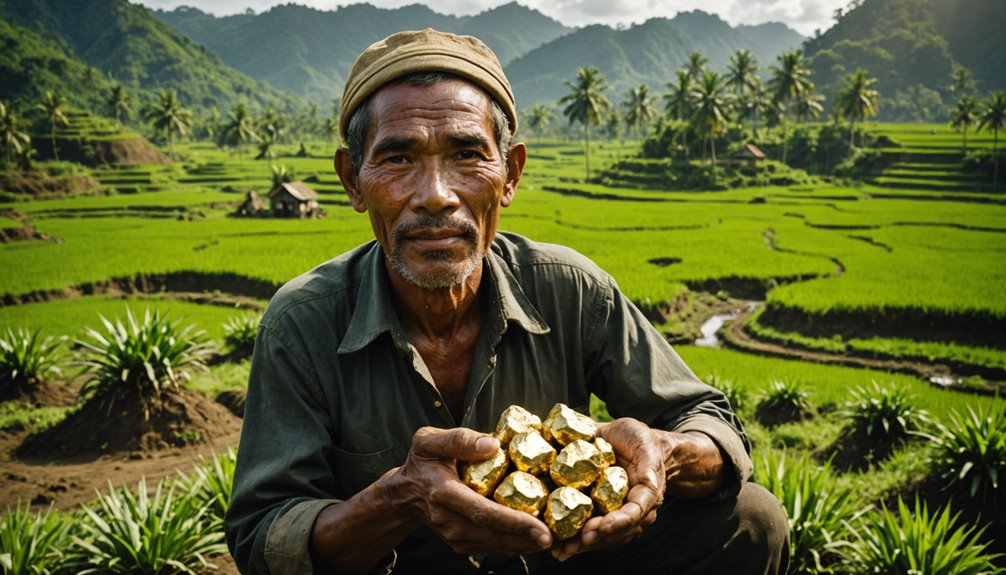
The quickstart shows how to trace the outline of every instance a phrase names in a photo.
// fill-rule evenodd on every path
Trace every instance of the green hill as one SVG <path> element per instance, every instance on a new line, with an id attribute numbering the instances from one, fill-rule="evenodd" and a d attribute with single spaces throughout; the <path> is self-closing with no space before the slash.
<path id="1" fill-rule="evenodd" d="M 570 29 L 536 11 L 513 2 L 474 16 L 458 17 L 439 14 L 422 5 L 415 4 L 395 9 L 381 9 L 366 3 L 341 7 L 333 11 L 323 11 L 295 4 L 280 5 L 260 14 L 242 14 L 218 18 L 191 7 L 155 12 L 156 17 L 179 30 L 238 70 L 285 90 L 291 90 L 317 103 L 327 103 L 341 95 L 345 79 L 357 55 L 373 42 L 397 31 L 430 27 L 446 31 L 478 36 L 488 43 L 505 63 L 535 47 L 567 33 Z"/>
<path id="2" fill-rule="evenodd" d="M 806 41 L 805 50 L 813 68 L 818 91 L 830 97 L 840 88 L 842 77 L 861 67 L 878 80 L 876 87 L 881 93 L 881 119 L 921 120 L 938 119 L 917 116 L 926 109 L 942 112 L 951 105 L 949 85 L 954 65 L 961 64 L 972 70 L 982 91 L 1006 87 L 1006 28 L 1002 24 L 1006 19 L 1006 3 L 1001 0 L 866 0 L 841 16 L 833 27 L 821 35 Z"/>
<path id="3" fill-rule="evenodd" d="M 685 65 L 691 52 L 701 52 L 709 61 L 709 68 L 722 72 L 726 70 L 730 56 L 739 50 L 750 49 L 762 67 L 771 63 L 780 51 L 799 46 L 804 37 L 779 23 L 734 28 L 716 16 L 699 11 L 679 13 L 674 19 L 652 19 L 623 31 L 599 25 L 586 27 L 540 47 L 506 66 L 521 108 L 537 102 L 553 103 L 568 91 L 562 81 L 574 78 L 578 67 L 585 65 L 596 66 L 614 88 L 607 93 L 609 99 L 618 99 L 629 89 L 645 83 L 658 93 L 666 92 L 664 84 L 672 80 L 675 71 Z"/>
<path id="4" fill-rule="evenodd" d="M 0 15 L 35 33 L 26 35 L 10 24 L 5 34 L 23 37 L 16 42 L 20 49 L 47 52 L 41 60 L 26 58 L 16 50 L 8 50 L 6 46 L 0 59 L 8 74 L 33 76 L 53 72 L 47 65 L 60 62 L 64 69 L 78 75 L 54 72 L 49 80 L 9 86 L 5 81 L 6 97 L 21 100 L 34 98 L 39 85 L 48 83 L 72 100 L 79 89 L 80 66 L 66 62 L 75 59 L 99 71 L 106 78 L 97 80 L 95 89 L 99 91 L 113 81 L 121 82 L 145 104 L 157 89 L 175 90 L 182 104 L 198 111 L 214 106 L 225 109 L 242 100 L 288 110 L 300 103 L 297 98 L 285 94 L 263 82 L 256 81 L 236 71 L 177 31 L 156 19 L 148 9 L 124 0 L 83 0 L 72 2 L 61 0 L 0 0 Z M 64 53 L 59 58 L 56 47 Z"/>

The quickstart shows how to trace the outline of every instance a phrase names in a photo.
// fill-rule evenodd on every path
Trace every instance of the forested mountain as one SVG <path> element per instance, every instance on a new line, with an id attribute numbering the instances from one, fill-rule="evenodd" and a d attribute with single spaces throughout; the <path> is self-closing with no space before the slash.
<path id="1" fill-rule="evenodd" d="M 122 83 L 134 97 L 134 108 L 151 99 L 157 89 L 174 90 L 183 105 L 199 111 L 214 106 L 224 110 L 242 100 L 283 109 L 297 104 L 299 99 L 238 72 L 176 30 L 156 19 L 147 8 L 121 0 L 0 0 L 0 16 L 9 21 L 1 29 L 6 43 L 0 57 L 0 79 L 4 100 L 35 100 L 46 88 L 62 94 L 72 103 L 83 104 L 94 99 L 94 93 L 104 94 L 112 83 Z"/>
<path id="2" fill-rule="evenodd" d="M 930 120 L 935 118 L 917 115 L 927 110 L 949 108 L 951 75 L 956 65 L 963 65 L 971 70 L 980 90 L 985 91 L 1006 87 L 1006 5 L 1003 0 L 866 0 L 852 5 L 828 31 L 806 42 L 805 51 L 813 68 L 818 91 L 830 96 L 839 88 L 842 77 L 861 67 L 878 80 L 876 87 L 881 94 L 881 118 Z"/>
<path id="3" fill-rule="evenodd" d="M 553 103 L 568 91 L 562 81 L 573 79 L 579 66 L 595 66 L 613 87 L 607 94 L 609 98 L 618 98 L 629 89 L 646 83 L 657 92 L 666 91 L 664 84 L 674 79 L 674 72 L 686 64 L 691 53 L 700 52 L 707 58 L 710 69 L 722 72 L 726 71 L 730 56 L 739 50 L 748 49 L 755 55 L 760 66 L 771 65 L 782 50 L 799 47 L 803 37 L 786 26 L 775 23 L 734 28 L 715 15 L 696 11 L 678 14 L 674 19 L 655 18 L 625 30 L 617 30 L 601 25 L 588 26 L 536 49 L 508 65 L 505 70 L 513 85 L 521 108 L 537 102 Z"/>
<path id="4" fill-rule="evenodd" d="M 357 55 L 371 43 L 399 30 L 432 28 L 477 36 L 490 45 L 504 64 L 536 47 L 567 33 L 570 29 L 538 12 L 513 2 L 474 16 L 458 17 L 439 14 L 422 5 L 415 4 L 395 9 L 381 9 L 366 3 L 341 7 L 333 11 L 322 11 L 295 4 L 280 5 L 260 14 L 242 14 L 218 18 L 194 8 L 179 8 L 169 12 L 157 11 L 156 16 L 201 44 L 231 66 L 251 76 L 286 90 L 294 91 L 318 103 L 326 103 L 341 95 L 344 81 Z"/>

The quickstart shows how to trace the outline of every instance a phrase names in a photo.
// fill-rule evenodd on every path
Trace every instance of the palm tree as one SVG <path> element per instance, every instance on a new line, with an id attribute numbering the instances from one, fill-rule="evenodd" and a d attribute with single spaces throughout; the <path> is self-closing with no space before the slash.
<path id="1" fill-rule="evenodd" d="M 339 136 L 340 120 L 339 116 L 330 116 L 325 119 L 322 127 L 323 135 L 327 138 L 330 143 L 334 143 L 335 139 Z"/>
<path id="2" fill-rule="evenodd" d="M 620 161 L 621 148 L 623 143 L 622 138 L 624 134 L 622 127 L 624 118 L 616 109 L 612 109 L 606 114 L 605 121 L 605 130 L 606 134 L 610 140 L 617 141 L 616 156 L 616 161 Z M 627 120 L 625 125 L 628 125 Z"/>
<path id="3" fill-rule="evenodd" d="M 978 101 L 972 96 L 965 96 L 960 99 L 955 107 L 952 111 L 951 122 L 951 126 L 955 129 L 963 129 L 963 151 L 967 153 L 967 136 L 969 127 L 973 126 L 977 122 Z"/>
<path id="4" fill-rule="evenodd" d="M 711 152 L 710 159 L 710 165 L 715 165 L 716 160 L 715 145 L 715 139 L 726 127 L 728 120 L 729 99 L 725 92 L 726 84 L 722 75 L 712 71 L 705 71 L 699 81 L 693 92 L 695 105 L 692 120 L 697 132 L 703 136 L 708 145 Z"/>
<path id="5" fill-rule="evenodd" d="M 817 94 L 812 88 L 804 92 L 795 102 L 795 115 L 798 123 L 802 123 L 819 118 L 823 110 L 823 106 L 821 102 L 825 101 L 825 96 Z"/>
<path id="6" fill-rule="evenodd" d="M 672 91 L 663 97 L 667 100 L 665 109 L 670 119 L 687 123 L 691 118 L 693 110 L 693 77 L 685 70 L 676 70 L 677 84 L 669 83 L 665 85 Z M 681 130 L 682 144 L 687 154 L 688 147 L 687 140 L 687 126 Z"/>
<path id="7" fill-rule="evenodd" d="M 630 89 L 626 99 L 623 103 L 625 110 L 624 120 L 627 126 L 633 129 L 636 133 L 637 139 L 641 134 L 641 128 L 648 125 L 656 113 L 653 103 L 653 99 L 649 94 L 649 88 L 646 84 L 642 84 L 638 88 Z"/>
<path id="8" fill-rule="evenodd" d="M 998 170 L 1000 159 L 998 156 L 998 132 L 1006 127 L 1006 91 L 1001 90 L 991 95 L 979 119 L 978 130 L 984 130 L 991 129 L 994 133 L 993 161 L 994 169 L 993 189 L 997 189 L 998 177 Z"/>
<path id="9" fill-rule="evenodd" d="M 850 120 L 850 134 L 849 149 L 851 150 L 854 142 L 855 128 L 856 121 L 863 121 L 868 117 L 878 114 L 878 106 L 879 92 L 871 87 L 876 83 L 877 79 L 868 77 L 866 71 L 857 68 L 856 72 L 843 78 L 843 86 L 836 95 L 836 102 L 837 108 L 842 115 Z"/>
<path id="10" fill-rule="evenodd" d="M 955 94 L 968 95 L 974 92 L 975 84 L 972 72 L 967 68 L 963 66 L 956 66 L 953 71 L 951 78 L 950 91 Z"/>
<path id="11" fill-rule="evenodd" d="M 740 50 L 731 55 L 726 85 L 732 90 L 736 97 L 738 105 L 741 110 L 756 112 L 755 107 L 748 96 L 757 92 L 760 88 L 761 81 L 756 74 L 757 70 L 757 60 L 750 50 Z M 756 120 L 752 117 L 752 132 L 754 132 Z"/>
<path id="12" fill-rule="evenodd" d="M 66 114 L 66 101 L 64 97 L 55 95 L 50 91 L 46 91 L 44 100 L 41 104 L 37 104 L 34 108 L 43 112 L 50 126 L 51 144 L 55 161 L 59 161 L 58 150 L 55 136 L 57 125 L 65 126 L 69 123 Z"/>
<path id="13" fill-rule="evenodd" d="M 534 104 L 527 113 L 528 124 L 540 143 L 541 136 L 547 131 L 549 125 L 553 118 L 553 111 L 551 107 L 545 104 Z"/>
<path id="14" fill-rule="evenodd" d="M 700 80 L 705 67 L 709 60 L 700 52 L 694 52 L 689 55 L 689 59 L 686 65 L 687 74 L 694 80 Z"/>
<path id="15" fill-rule="evenodd" d="M 183 107 L 173 91 L 163 90 L 159 92 L 157 101 L 144 109 L 143 114 L 146 121 L 150 122 L 155 131 L 163 133 L 167 140 L 170 158 L 174 159 L 173 148 L 173 139 L 175 135 L 182 136 L 187 135 L 192 119 L 192 111 Z"/>
<path id="16" fill-rule="evenodd" d="M 778 55 L 780 66 L 769 67 L 772 75 L 769 81 L 769 88 L 772 95 L 773 102 L 779 107 L 783 128 L 784 143 L 783 162 L 786 162 L 788 147 L 788 136 L 786 126 L 787 113 L 791 102 L 797 100 L 802 94 L 813 86 L 809 78 L 810 72 L 804 63 L 802 50 L 791 50 Z"/>
<path id="17" fill-rule="evenodd" d="M 121 125 L 121 117 L 124 116 L 128 118 L 130 114 L 129 96 L 122 84 L 117 84 L 112 87 L 106 104 L 110 110 L 114 113 L 117 125 Z"/>
<path id="18" fill-rule="evenodd" d="M 220 143 L 225 146 L 234 147 L 238 148 L 239 152 L 243 152 L 244 146 L 248 143 L 254 141 L 258 141 L 259 137 L 256 133 L 254 127 L 254 122 L 248 111 L 246 104 L 242 102 L 237 104 L 229 116 L 228 121 L 222 128 L 220 135 Z"/>
<path id="19" fill-rule="evenodd" d="M 13 109 L 9 108 L 4 102 L 0 102 L 0 143 L 4 150 L 6 164 L 12 164 L 12 153 L 19 157 L 23 154 L 24 150 L 30 146 L 30 137 L 27 133 L 20 130 L 20 122 L 14 113 Z"/>
<path id="20" fill-rule="evenodd" d="M 579 67 L 575 81 L 564 81 L 565 85 L 571 89 L 570 93 L 560 99 L 558 103 L 566 106 L 562 113 L 568 118 L 569 124 L 579 121 L 583 126 L 583 130 L 585 149 L 585 167 L 586 179 L 590 178 L 589 153 L 589 127 L 599 125 L 605 113 L 610 107 L 610 102 L 602 93 L 610 87 L 595 67 Z"/>
<path id="21" fill-rule="evenodd" d="M 278 142 L 282 136 L 285 126 L 285 122 L 281 116 L 270 106 L 266 108 L 258 122 L 258 126 L 260 130 L 260 135 L 273 141 Z"/>

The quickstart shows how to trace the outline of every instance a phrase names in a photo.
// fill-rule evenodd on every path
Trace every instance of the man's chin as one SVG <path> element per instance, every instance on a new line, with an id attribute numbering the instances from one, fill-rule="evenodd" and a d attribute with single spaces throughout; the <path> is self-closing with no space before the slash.
<path id="1" fill-rule="evenodd" d="M 439 260 L 428 256 L 422 265 L 415 265 L 398 258 L 392 258 L 392 268 L 411 284 L 424 289 L 439 289 L 453 287 L 462 283 L 481 265 L 481 258 L 470 257 L 458 262 L 443 261 L 449 259 L 450 253 L 444 253 L 447 257 Z"/>

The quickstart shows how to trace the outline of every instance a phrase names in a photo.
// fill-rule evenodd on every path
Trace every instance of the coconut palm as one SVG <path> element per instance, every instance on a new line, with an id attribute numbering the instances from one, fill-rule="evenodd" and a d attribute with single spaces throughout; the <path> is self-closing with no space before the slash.
<path id="1" fill-rule="evenodd" d="M 867 118 L 877 114 L 879 94 L 872 86 L 876 83 L 877 79 L 868 77 L 866 71 L 857 68 L 856 72 L 843 78 L 843 86 L 836 95 L 836 106 L 843 116 L 850 120 L 850 134 L 849 149 L 853 147 L 856 121 L 863 121 Z"/>
<path id="2" fill-rule="evenodd" d="M 728 119 L 729 98 L 726 93 L 726 84 L 723 76 L 713 71 L 705 71 L 700 79 L 693 92 L 694 102 L 694 111 L 691 121 L 697 133 L 703 136 L 710 150 L 710 165 L 714 165 L 716 161 L 715 146 L 715 139 L 726 127 Z"/>
<path id="3" fill-rule="evenodd" d="M 794 103 L 795 116 L 799 124 L 819 118 L 823 110 L 823 106 L 824 96 L 816 93 L 813 89 L 805 91 Z"/>
<path id="4" fill-rule="evenodd" d="M 245 103 L 242 102 L 237 104 L 230 114 L 227 123 L 223 125 L 220 135 L 220 143 L 224 146 L 235 147 L 243 152 L 244 146 L 253 141 L 258 141 L 259 137 L 256 133 L 254 127 L 255 123 L 250 114 Z"/>
<path id="5" fill-rule="evenodd" d="M 1006 127 L 1006 91 L 1000 90 L 990 96 L 979 119 L 978 130 L 992 130 L 994 134 L 993 160 L 994 172 L 993 187 L 997 189 L 998 175 L 998 168 L 1000 161 L 998 154 L 998 132 Z"/>
<path id="6" fill-rule="evenodd" d="M 541 137 L 547 130 L 553 118 L 553 111 L 551 107 L 545 104 L 535 104 L 527 111 L 527 121 L 530 128 L 540 141 Z"/>
<path id="7" fill-rule="evenodd" d="M 951 126 L 955 129 L 963 131 L 963 151 L 967 153 L 967 136 L 969 127 L 975 125 L 977 121 L 978 101 L 972 96 L 964 96 L 959 101 L 951 113 Z"/>
<path id="8" fill-rule="evenodd" d="M 689 58 L 686 67 L 687 73 L 692 79 L 697 81 L 700 80 L 705 67 L 708 63 L 708 59 L 700 52 L 694 52 L 689 55 Z"/>
<path id="9" fill-rule="evenodd" d="M 336 116 L 331 116 L 326 118 L 322 126 L 323 133 L 330 143 L 334 143 L 339 134 L 340 117 Z"/>
<path id="10" fill-rule="evenodd" d="M 739 109 L 756 113 L 755 108 L 749 96 L 757 92 L 760 88 L 761 82 L 757 75 L 757 60 L 750 50 L 740 50 L 731 55 L 726 84 L 732 91 L 735 96 Z M 754 128 L 755 121 L 752 117 L 752 132 Z"/>
<path id="11" fill-rule="evenodd" d="M 120 84 L 116 84 L 111 89 L 106 104 L 110 110 L 114 113 L 117 125 L 121 125 L 121 117 L 124 116 L 128 118 L 130 114 L 129 96 L 124 87 Z"/>
<path id="12" fill-rule="evenodd" d="M 159 94 L 156 102 L 144 108 L 143 114 L 146 121 L 150 122 L 155 131 L 163 134 L 167 140 L 170 158 L 174 159 L 173 148 L 174 135 L 183 136 L 188 133 L 193 115 L 190 109 L 183 108 L 174 91 L 162 90 Z"/>
<path id="13" fill-rule="evenodd" d="M 54 158 L 57 162 L 59 159 L 55 136 L 57 125 L 65 126 L 69 123 L 66 114 L 66 101 L 64 97 L 55 95 L 50 91 L 46 91 L 43 103 L 35 105 L 35 109 L 42 111 L 45 115 L 50 127 L 51 142 Z"/>
<path id="14" fill-rule="evenodd" d="M 577 72 L 577 77 L 575 81 L 564 81 L 565 85 L 572 91 L 560 99 L 558 103 L 566 106 L 562 113 L 567 117 L 570 124 L 577 122 L 583 124 L 583 131 L 585 150 L 585 167 L 586 179 L 590 178 L 589 153 L 589 127 L 599 125 L 605 113 L 611 106 L 610 102 L 602 93 L 610 88 L 606 80 L 595 67 L 580 67 Z"/>
<path id="15" fill-rule="evenodd" d="M 786 162 L 788 147 L 788 137 L 786 128 L 788 111 L 792 102 L 796 101 L 804 92 L 811 88 L 813 84 L 809 78 L 811 72 L 804 63 L 802 50 L 785 51 L 777 57 L 781 66 L 770 66 L 771 76 L 769 83 L 769 89 L 772 95 L 773 102 L 780 108 L 784 139 L 783 162 Z"/>
<path id="16" fill-rule="evenodd" d="M 642 134 L 642 128 L 648 125 L 657 112 L 653 105 L 653 99 L 649 94 L 649 88 L 646 84 L 642 84 L 638 88 L 630 89 L 623 104 L 625 111 L 624 120 L 627 126 L 634 130 L 638 138 Z"/>
<path id="17" fill-rule="evenodd" d="M 263 139 L 267 138 L 277 143 L 281 138 L 285 129 L 285 120 L 270 106 L 268 106 L 257 123 L 260 133 Z"/>
<path id="18" fill-rule="evenodd" d="M 4 151 L 4 157 L 7 165 L 12 164 L 12 155 L 19 157 L 23 154 L 24 150 L 30 146 L 30 136 L 25 132 L 20 130 L 20 121 L 16 116 L 12 108 L 8 107 L 5 102 L 0 102 L 0 146 L 2 146 Z"/>
<path id="19" fill-rule="evenodd" d="M 955 94 L 968 95 L 975 91 L 975 84 L 972 72 L 968 68 L 961 66 L 956 66 L 953 71 L 951 78 L 950 91 Z"/>
<path id="20" fill-rule="evenodd" d="M 667 83 L 666 86 L 672 91 L 663 97 L 668 101 L 665 105 L 665 110 L 670 119 L 685 122 L 689 121 L 692 115 L 694 105 L 693 94 L 693 77 L 685 70 L 676 70 L 677 83 Z M 687 128 L 681 130 L 682 144 L 687 153 Z"/>

